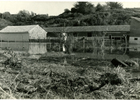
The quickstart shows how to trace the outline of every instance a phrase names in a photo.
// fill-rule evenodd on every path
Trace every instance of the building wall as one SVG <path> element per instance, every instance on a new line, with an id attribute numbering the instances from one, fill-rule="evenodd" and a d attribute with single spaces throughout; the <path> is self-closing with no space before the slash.
<path id="1" fill-rule="evenodd" d="M 37 24 L 37 26 L 30 30 L 29 33 L 29 39 L 46 39 L 47 32 L 39 26 Z"/>
<path id="2" fill-rule="evenodd" d="M 140 44 L 140 37 L 130 37 L 129 39 L 129 43 L 132 44 Z"/>
<path id="3" fill-rule="evenodd" d="M 132 17 L 131 22 L 130 32 L 130 36 L 129 43 L 132 44 L 140 44 L 140 21 L 137 20 L 133 18 Z"/>
<path id="4" fill-rule="evenodd" d="M 29 41 L 29 35 L 26 31 L 26 33 L 0 33 L 0 42 L 1 40 L 6 41 Z"/>
<path id="5" fill-rule="evenodd" d="M 130 37 L 136 37 L 136 36 L 140 37 L 140 21 L 136 21 L 138 20 L 132 18 L 131 21 L 130 33 Z"/>

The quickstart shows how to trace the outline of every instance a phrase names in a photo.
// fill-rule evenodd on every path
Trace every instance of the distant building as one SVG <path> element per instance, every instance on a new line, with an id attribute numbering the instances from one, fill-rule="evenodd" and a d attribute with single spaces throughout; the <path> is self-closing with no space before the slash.
<path id="1" fill-rule="evenodd" d="M 28 41 L 33 40 L 46 39 L 47 32 L 38 25 L 27 25 L 25 26 L 8 26 L 1 30 L 0 33 L 0 40 L 5 41 Z"/>
<path id="2" fill-rule="evenodd" d="M 78 34 L 80 37 L 83 32 L 84 34 L 82 35 L 87 36 L 88 36 L 88 33 L 92 33 L 91 32 L 94 34 L 97 32 L 102 32 L 117 33 L 122 33 L 120 32 L 124 33 L 128 33 L 130 30 L 130 25 L 104 25 L 100 26 L 77 26 L 63 27 L 53 27 L 43 28 L 47 31 L 45 32 L 51 32 L 49 33 L 53 32 L 51 33 L 55 32 L 58 33 L 58 32 L 62 33 L 63 31 L 67 33 L 80 33 Z M 85 32 L 87 33 L 86 35 Z"/>
<path id="3" fill-rule="evenodd" d="M 47 36 L 52 37 L 53 37 L 55 33 L 58 34 L 58 33 L 61 34 L 64 32 L 69 34 L 73 34 L 73 36 L 75 36 L 77 38 L 81 38 L 85 37 L 85 38 L 90 40 L 90 39 L 92 40 L 95 36 L 99 36 L 99 37 L 103 35 L 105 32 L 107 36 L 111 36 L 110 35 L 114 38 L 112 39 L 120 38 L 124 35 L 129 35 L 130 33 L 130 25 L 101 25 L 103 26 L 99 25 L 101 26 L 77 26 L 61 27 L 53 27 L 43 28 L 47 31 L 45 32 L 48 32 Z"/>
<path id="4" fill-rule="evenodd" d="M 131 23 L 130 27 L 131 25 L 130 30 L 130 38 L 129 43 L 134 44 L 140 44 L 140 18 L 134 17 L 132 17 L 131 19 Z"/>

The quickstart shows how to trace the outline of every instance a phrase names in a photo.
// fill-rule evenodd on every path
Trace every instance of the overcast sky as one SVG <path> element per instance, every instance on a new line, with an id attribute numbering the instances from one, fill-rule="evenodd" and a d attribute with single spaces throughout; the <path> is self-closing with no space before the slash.
<path id="1" fill-rule="evenodd" d="M 9 12 L 12 14 L 16 14 L 21 10 L 28 10 L 29 12 L 33 11 L 34 13 L 41 14 L 49 14 L 49 16 L 52 15 L 58 15 L 62 13 L 66 8 L 70 10 L 74 5 L 77 1 L 75 0 L 64 1 L 64 0 L 59 1 L 55 0 L 51 1 L 45 0 L 24 0 L 20 1 L 22 0 L 17 1 L 11 0 L 7 1 L 9 0 L 4 0 L 2 1 L 0 0 L 0 13 L 3 13 L 8 11 Z M 138 3 L 138 0 L 129 1 L 127 0 L 117 0 L 117 2 L 121 2 L 122 3 L 124 8 L 132 8 L 136 7 L 134 8 L 140 7 L 140 0 Z M 95 5 L 99 3 L 101 4 L 105 4 L 105 1 L 108 1 L 106 0 L 101 0 L 97 2 L 94 2 L 90 0 L 88 1 L 92 3 Z M 88 0 L 83 0 L 86 1 Z"/>

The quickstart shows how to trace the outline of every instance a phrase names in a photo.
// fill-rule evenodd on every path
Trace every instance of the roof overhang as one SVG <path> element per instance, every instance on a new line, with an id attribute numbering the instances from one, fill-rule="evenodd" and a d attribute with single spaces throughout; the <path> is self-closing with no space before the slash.
<path id="1" fill-rule="evenodd" d="M 44 28 L 45 31 L 50 32 L 96 32 L 94 31 L 99 32 L 129 32 L 130 30 L 130 25 L 111 25 L 109 26 L 83 26 L 69 27 L 52 27 Z"/>

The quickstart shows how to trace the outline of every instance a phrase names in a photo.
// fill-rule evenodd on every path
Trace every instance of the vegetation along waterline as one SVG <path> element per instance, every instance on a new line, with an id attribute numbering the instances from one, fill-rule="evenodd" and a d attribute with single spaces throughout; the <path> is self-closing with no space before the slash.
<path id="1" fill-rule="evenodd" d="M 139 77 L 134 78 L 131 74 L 130 70 L 128 71 L 126 67 L 120 67 L 122 66 L 115 67 L 111 64 L 111 60 L 98 60 L 90 58 L 80 58 L 82 57 L 74 58 L 77 60 L 72 60 L 72 56 L 62 53 L 55 53 L 55 52 L 49 55 L 46 54 L 35 58 L 28 54 L 16 54 L 11 51 L 13 50 L 9 50 L 1 54 L 1 65 L 0 70 L 1 74 L 0 79 L 1 79 L 0 90 L 1 99 L 11 98 L 20 99 L 56 99 L 106 99 L 130 99 L 134 98 L 135 99 L 139 99 L 140 97 L 139 92 L 140 90 Z M 135 69 L 139 69 L 139 67 L 135 66 L 132 67 Z"/>

